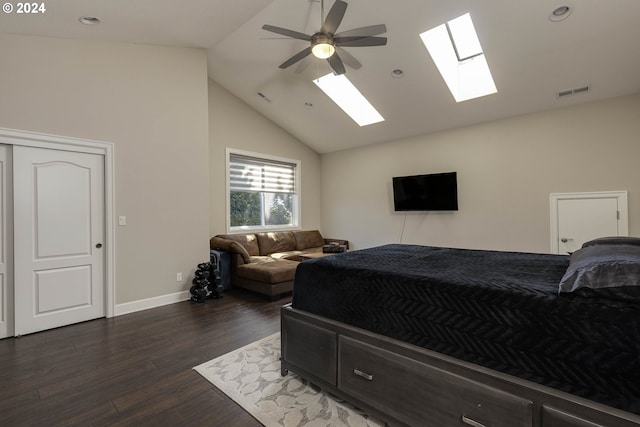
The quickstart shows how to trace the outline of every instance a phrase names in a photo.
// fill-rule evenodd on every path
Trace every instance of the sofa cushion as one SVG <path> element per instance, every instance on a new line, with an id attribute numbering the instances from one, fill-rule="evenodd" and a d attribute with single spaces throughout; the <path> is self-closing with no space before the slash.
<path id="1" fill-rule="evenodd" d="M 237 275 L 243 278 L 261 282 L 274 284 L 289 281 L 293 281 L 298 262 L 286 260 L 276 260 L 267 257 L 266 259 L 256 259 L 252 258 L 252 262 L 248 264 L 244 264 L 237 267 Z"/>
<path id="2" fill-rule="evenodd" d="M 308 231 L 298 231 L 294 233 L 296 245 L 295 249 L 300 250 L 304 250 L 310 248 L 320 247 L 324 245 L 324 240 L 322 236 L 318 230 L 310 230 Z"/>
<path id="3" fill-rule="evenodd" d="M 268 255 L 269 257 L 277 260 L 280 259 L 288 259 L 299 260 L 300 255 L 304 254 L 303 253 L 302 251 L 287 251 L 285 252 L 280 252 L 272 253 Z"/>
<path id="4" fill-rule="evenodd" d="M 247 251 L 250 256 L 256 256 L 260 255 L 260 249 L 259 251 L 258 241 L 255 234 L 228 234 L 224 235 L 219 235 L 215 236 L 225 239 L 235 241 L 242 245 Z"/>
<path id="5" fill-rule="evenodd" d="M 285 232 L 275 232 L 257 233 L 256 235 L 259 246 L 260 255 L 267 255 L 278 252 L 284 252 L 291 251 L 296 249 L 296 242 L 292 232 L 287 231 Z"/>

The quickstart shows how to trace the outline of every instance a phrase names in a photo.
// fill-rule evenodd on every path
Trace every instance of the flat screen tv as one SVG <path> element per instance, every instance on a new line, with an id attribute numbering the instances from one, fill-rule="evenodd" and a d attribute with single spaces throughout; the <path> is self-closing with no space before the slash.
<path id="1" fill-rule="evenodd" d="M 429 174 L 398 177 L 393 177 L 394 211 L 453 211 L 458 210 L 457 189 L 457 176 L 456 172 L 449 172 L 447 173 Z"/>

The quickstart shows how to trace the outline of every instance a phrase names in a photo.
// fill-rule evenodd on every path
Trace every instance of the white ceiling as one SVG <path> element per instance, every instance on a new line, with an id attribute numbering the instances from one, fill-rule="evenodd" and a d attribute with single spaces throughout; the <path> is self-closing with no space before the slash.
<path id="1" fill-rule="evenodd" d="M 384 0 L 346 0 L 349 6 L 338 31 L 384 23 L 387 27 L 388 46 L 347 48 L 363 65 L 358 71 L 348 68 L 346 75 L 384 116 L 385 122 L 360 128 L 311 83 L 313 79 L 329 72 L 327 62 L 307 57 L 308 67 L 300 73 L 295 65 L 286 70 L 279 70 L 278 65 L 307 46 L 307 42 L 283 38 L 260 29 L 264 23 L 312 34 L 320 27 L 320 3 L 308 0 L 61 0 L 45 2 L 47 12 L 36 15 L 0 14 L 0 32 L 83 39 L 208 48 L 209 76 L 224 87 L 319 153 L 324 153 L 393 140 L 523 114 L 633 93 L 640 91 L 640 1 L 636 0 Z M 456 104 L 421 42 L 418 34 L 470 11 L 498 90 L 497 94 Z M 547 18 L 555 8 L 564 4 L 574 6 L 573 14 L 561 22 L 552 22 Z M 591 85 L 591 92 L 558 99 L 557 91 Z M 79 16 L 97 16 L 103 22 L 95 27 L 78 23 Z M 390 73 L 397 68 L 405 70 L 404 78 L 393 78 Z M 334 1 L 326 0 L 325 14 Z M 262 92 L 271 102 L 267 101 L 257 93 Z"/>

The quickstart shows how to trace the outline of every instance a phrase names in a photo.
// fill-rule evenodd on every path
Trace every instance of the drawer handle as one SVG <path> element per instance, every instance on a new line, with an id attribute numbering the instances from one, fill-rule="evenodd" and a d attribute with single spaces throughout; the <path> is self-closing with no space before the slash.
<path id="1" fill-rule="evenodd" d="M 471 419 L 464 415 L 462 415 L 461 420 L 464 424 L 474 427 L 486 427 L 485 425 L 478 422 L 472 419 Z"/>
<path id="2" fill-rule="evenodd" d="M 368 381 L 373 381 L 373 375 L 368 374 L 358 369 L 354 369 L 353 372 L 354 374 L 363 378 L 367 380 Z"/>

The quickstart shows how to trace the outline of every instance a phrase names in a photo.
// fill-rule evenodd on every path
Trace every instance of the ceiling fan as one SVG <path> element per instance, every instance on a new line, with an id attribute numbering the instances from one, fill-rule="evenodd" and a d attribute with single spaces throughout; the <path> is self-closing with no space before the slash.
<path id="1" fill-rule="evenodd" d="M 280 69 L 284 69 L 296 63 L 311 54 L 320 59 L 326 59 L 336 76 L 346 72 L 344 64 L 356 69 L 361 67 L 361 63 L 342 47 L 383 46 L 387 43 L 387 37 L 375 37 L 386 32 L 386 26 L 382 24 L 363 27 L 338 33 L 336 32 L 345 14 L 348 4 L 341 0 L 336 0 L 323 23 L 324 9 L 324 0 L 321 0 L 321 29 L 312 35 L 308 35 L 297 31 L 271 25 L 264 25 L 262 29 L 285 36 L 310 42 L 310 46 L 297 53 L 279 66 Z"/>

